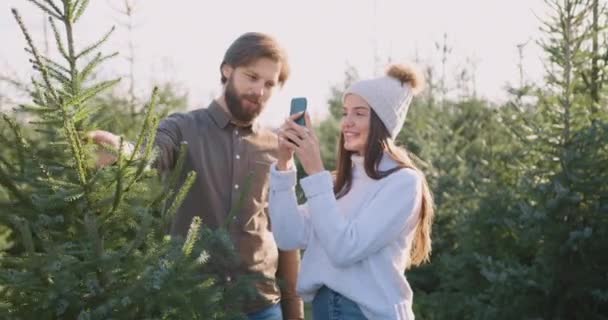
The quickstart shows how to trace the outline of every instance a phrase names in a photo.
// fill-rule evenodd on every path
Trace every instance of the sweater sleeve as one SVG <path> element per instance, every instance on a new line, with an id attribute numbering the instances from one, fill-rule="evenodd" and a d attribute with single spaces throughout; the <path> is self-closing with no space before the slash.
<path id="1" fill-rule="evenodd" d="M 409 216 L 419 210 L 421 199 L 421 178 L 415 171 L 408 169 L 403 169 L 385 177 L 386 181 L 375 193 L 369 202 L 365 203 L 356 219 L 347 220 L 337 207 L 337 202 L 333 192 L 331 175 L 326 171 L 302 179 L 300 183 L 308 199 L 307 203 L 311 218 L 313 233 L 318 237 L 328 256 L 336 267 L 347 267 L 375 253 L 396 239 L 406 226 Z"/>
<path id="2" fill-rule="evenodd" d="M 310 217 L 305 206 L 298 206 L 295 192 L 296 178 L 296 170 L 284 171 L 277 171 L 275 162 L 270 169 L 270 183 L 269 210 L 272 232 L 278 247 L 283 250 L 306 249 L 311 233 L 311 227 Z"/>

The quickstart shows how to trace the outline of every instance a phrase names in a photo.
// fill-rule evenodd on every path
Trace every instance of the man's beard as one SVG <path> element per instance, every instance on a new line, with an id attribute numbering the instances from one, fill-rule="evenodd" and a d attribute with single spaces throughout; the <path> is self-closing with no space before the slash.
<path id="1" fill-rule="evenodd" d="M 225 92 L 225 100 L 228 108 L 233 118 L 239 122 L 250 123 L 261 113 L 263 106 L 259 95 L 251 94 L 245 94 L 239 95 L 239 94 L 234 86 L 233 79 L 229 77 Z M 256 108 L 243 108 L 243 100 L 246 100 L 250 103 L 255 104 Z"/>

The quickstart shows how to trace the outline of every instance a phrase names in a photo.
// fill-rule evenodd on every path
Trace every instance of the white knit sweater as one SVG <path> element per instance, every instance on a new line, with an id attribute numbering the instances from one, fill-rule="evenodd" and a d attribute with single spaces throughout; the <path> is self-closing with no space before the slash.
<path id="1" fill-rule="evenodd" d="M 371 179 L 365 172 L 362 157 L 351 156 L 354 164 L 352 189 L 337 201 L 334 195 L 332 177 L 327 170 L 304 178 L 300 182 L 307 199 L 307 204 L 298 206 L 295 193 L 296 171 L 277 171 L 274 164 L 271 169 L 269 209 L 273 234 L 280 249 L 305 249 L 297 285 L 297 291 L 305 301 L 311 302 L 320 286 L 325 285 L 357 303 L 368 319 L 414 319 L 412 308 L 412 291 L 404 275 L 406 265 L 410 258 L 409 254 L 420 209 L 422 192 L 421 177 L 413 169 L 401 169 L 380 180 Z M 385 154 L 379 168 L 385 170 L 395 167 L 396 163 Z"/>

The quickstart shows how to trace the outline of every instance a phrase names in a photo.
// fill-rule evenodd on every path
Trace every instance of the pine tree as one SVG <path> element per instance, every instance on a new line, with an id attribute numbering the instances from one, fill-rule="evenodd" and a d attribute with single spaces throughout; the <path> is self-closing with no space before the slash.
<path id="1" fill-rule="evenodd" d="M 512 102 L 496 111 L 497 117 L 492 116 L 496 133 L 485 132 L 482 142 L 493 150 L 486 166 L 475 166 L 474 158 L 467 159 L 464 173 L 476 191 L 456 194 L 471 197 L 465 201 L 476 205 L 460 216 L 452 252 L 441 253 L 438 269 L 440 287 L 427 298 L 429 319 L 605 319 L 608 314 L 608 285 L 605 271 L 608 267 L 606 256 L 608 232 L 608 190 L 605 182 L 608 177 L 608 124 L 605 112 L 598 112 L 593 109 L 606 107 L 596 103 L 606 99 L 583 79 L 588 74 L 594 31 L 592 20 L 593 0 L 551 0 L 546 2 L 552 11 L 544 26 L 545 36 L 541 44 L 546 54 L 547 77 L 544 84 L 526 91 L 534 99 L 523 99 L 518 94 Z M 491 174 L 485 182 L 475 178 L 484 171 Z M 605 80 L 597 76 L 595 88 L 601 88 Z"/>
<path id="2" fill-rule="evenodd" d="M 608 151 L 605 147 L 608 140 L 608 120 L 605 107 L 597 104 L 604 99 L 598 89 L 605 85 L 606 80 L 594 75 L 592 85 L 585 85 L 585 74 L 588 58 L 596 56 L 597 52 L 589 51 L 599 28 L 593 20 L 594 7 L 598 3 L 593 0 L 552 0 L 546 2 L 554 13 L 545 23 L 545 40 L 540 43 L 548 56 L 547 87 L 539 97 L 539 105 L 532 117 L 522 116 L 523 120 L 532 131 L 528 138 L 528 147 L 534 151 L 530 159 L 534 166 L 527 171 L 522 186 L 529 197 L 519 205 L 523 217 L 521 233 L 528 239 L 536 238 L 535 253 L 530 269 L 535 271 L 534 282 L 542 285 L 545 291 L 540 300 L 544 307 L 540 315 L 547 318 L 588 319 L 608 315 L 608 280 L 605 276 L 608 260 L 602 252 L 608 251 L 608 244 L 600 239 L 608 238 L 608 189 L 604 180 L 608 177 Z M 535 230 L 530 235 L 528 230 Z"/>
<path id="3" fill-rule="evenodd" d="M 13 8 L 13 13 L 26 39 L 33 67 L 40 75 L 31 81 L 35 89 L 30 104 L 20 106 L 20 112 L 28 112 L 30 124 L 22 124 L 3 113 L 0 164 L 0 224 L 11 231 L 12 247 L 0 255 L 0 317 L 4 319 L 224 319 L 241 318 L 239 305 L 251 291 L 246 278 L 233 279 L 228 276 L 239 262 L 226 229 L 209 230 L 200 219 L 194 219 L 186 239 L 166 237 L 164 231 L 194 180 L 195 174 L 191 171 L 185 184 L 177 189 L 175 174 L 163 180 L 153 168 L 155 153 L 153 143 L 159 118 L 155 111 L 157 89 L 153 94 L 140 125 L 134 151 L 116 150 L 118 160 L 114 166 L 96 168 L 96 156 L 100 150 L 86 139 L 86 132 L 99 127 L 93 116 L 99 106 L 94 103 L 97 96 L 117 83 L 118 79 L 93 83 L 90 76 L 102 63 L 117 54 L 105 55 L 95 53 L 110 35 L 110 31 L 94 44 L 77 51 L 73 31 L 87 7 L 88 0 L 29 0 L 47 14 L 62 61 L 55 61 L 39 52 L 17 11 Z M 180 157 L 174 172 L 179 174 L 184 157 Z M 186 148 L 185 144 L 180 151 L 183 156 Z"/>
<path id="4" fill-rule="evenodd" d="M 608 125 L 606 107 L 605 46 L 598 45 L 606 35 L 605 17 L 600 12 L 599 19 L 594 11 L 604 7 L 605 2 L 592 0 L 548 0 L 551 15 L 544 23 L 544 36 L 541 45 L 545 52 L 547 72 L 545 82 L 533 86 L 522 81 L 520 88 L 512 90 L 513 100 L 501 107 L 466 100 L 448 104 L 451 113 L 437 111 L 432 102 L 428 108 L 413 108 L 408 116 L 409 128 L 402 137 L 409 147 L 432 165 L 430 178 L 437 205 L 437 220 L 434 226 L 434 251 L 431 265 L 407 273 L 414 290 L 416 315 L 425 319 L 606 319 L 608 312 L 607 271 L 608 262 L 606 258 L 608 231 L 608 190 L 605 182 L 608 177 Z"/>

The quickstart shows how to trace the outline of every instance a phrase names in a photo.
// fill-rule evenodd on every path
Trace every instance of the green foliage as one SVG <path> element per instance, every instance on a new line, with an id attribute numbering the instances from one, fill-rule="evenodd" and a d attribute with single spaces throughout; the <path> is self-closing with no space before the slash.
<path id="1" fill-rule="evenodd" d="M 253 294 L 245 277 L 234 279 L 230 273 L 239 260 L 226 229 L 210 230 L 198 218 L 193 221 L 186 239 L 162 235 L 173 212 L 180 205 L 189 183 L 177 188 L 174 176 L 163 185 L 157 171 L 152 169 L 155 153 L 153 142 L 160 116 L 183 101 L 167 87 L 155 91 L 144 113 L 125 117 L 125 122 L 115 125 L 114 129 L 132 128 L 128 135 L 136 141 L 135 153 L 126 155 L 120 147 L 116 164 L 105 168 L 95 167 L 97 146 L 87 141 L 85 133 L 108 124 L 108 120 L 123 118 L 115 113 L 120 102 L 100 103 L 100 95 L 119 80 L 92 82 L 91 75 L 105 58 L 100 54 L 90 57 L 109 36 L 110 32 L 99 41 L 79 51 L 74 47 L 73 30 L 89 1 L 48 1 L 31 1 L 49 15 L 63 61 L 57 62 L 41 55 L 36 48 L 17 11 L 13 13 L 26 38 L 34 67 L 41 75 L 32 81 L 35 88 L 31 103 L 19 108 L 31 120 L 24 126 L 3 113 L 0 141 L 0 239 L 3 243 L 0 260 L 0 318 L 8 319 L 241 319 L 240 304 Z M 157 111 L 158 103 L 166 110 Z M 191 184 L 195 176 L 192 172 L 189 179 Z"/>
<path id="2" fill-rule="evenodd" d="M 431 180 L 437 201 L 437 222 L 434 229 L 434 254 L 431 265 L 407 273 L 416 291 L 416 313 L 422 319 L 606 319 L 608 315 L 608 301 L 605 294 L 608 286 L 608 262 L 600 252 L 608 251 L 608 244 L 605 240 L 608 229 L 605 179 L 608 166 L 606 116 L 592 112 L 593 105 L 580 75 L 584 65 L 584 43 L 590 38 L 584 26 L 590 16 L 590 1 L 555 1 L 555 20 L 549 19 L 546 46 L 549 74 L 542 88 L 512 91 L 528 93 L 527 97 L 520 94 L 507 104 L 496 108 L 483 103 L 467 108 L 463 102 L 447 103 L 448 110 L 430 105 L 430 109 L 414 108 L 410 124 L 417 126 L 404 134 L 410 148 L 432 163 L 437 179 Z"/>

